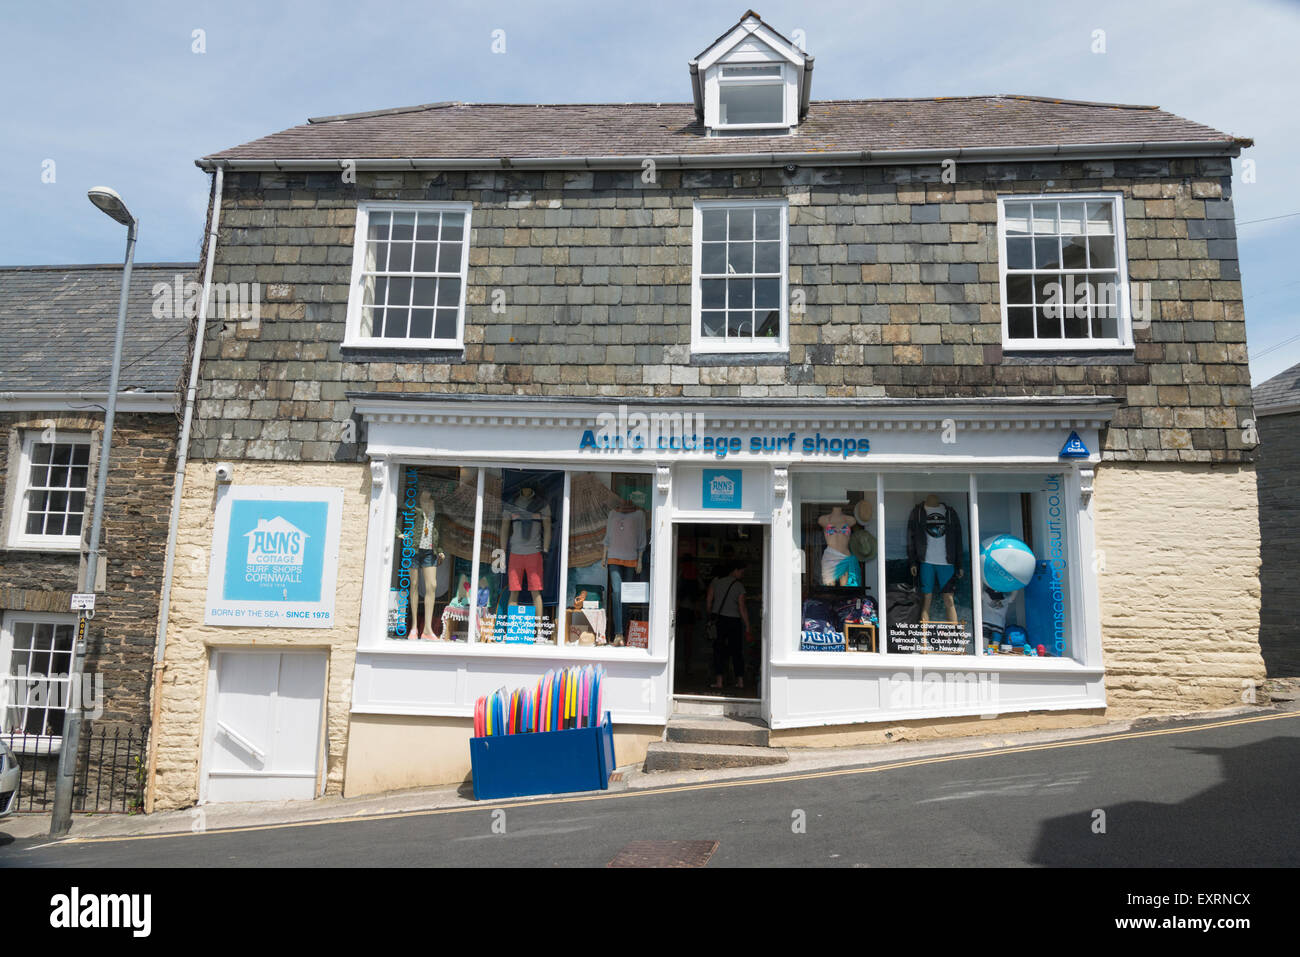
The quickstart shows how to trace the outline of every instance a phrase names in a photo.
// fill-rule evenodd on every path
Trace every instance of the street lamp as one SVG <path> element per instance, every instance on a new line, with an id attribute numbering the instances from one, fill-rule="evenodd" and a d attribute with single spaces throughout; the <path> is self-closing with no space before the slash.
<path id="1" fill-rule="evenodd" d="M 88 197 L 94 205 L 117 222 L 127 227 L 126 250 L 104 424 L 104 430 L 99 452 L 91 529 L 81 592 L 93 596 L 96 584 L 103 513 L 112 442 L 130 282 L 138 225 L 118 193 L 109 187 L 97 186 L 88 191 Z M 80 687 L 86 653 L 86 622 L 94 613 L 92 607 L 89 616 L 84 608 L 80 612 L 68 684 L 69 697 L 62 746 L 57 770 L 51 836 L 67 834 L 71 826 L 71 808 L 82 720 L 82 695 Z"/>

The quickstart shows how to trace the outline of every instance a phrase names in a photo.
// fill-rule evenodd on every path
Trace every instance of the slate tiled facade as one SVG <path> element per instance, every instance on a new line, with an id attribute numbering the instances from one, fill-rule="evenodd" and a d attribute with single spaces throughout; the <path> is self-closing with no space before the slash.
<path id="1" fill-rule="evenodd" d="M 267 293 L 260 326 L 210 325 L 193 453 L 208 458 L 352 460 L 357 446 L 343 443 L 349 392 L 447 392 L 585 396 L 881 397 L 1117 395 L 1126 401 L 1108 432 L 1105 457 L 1123 461 L 1248 462 L 1242 423 L 1251 416 L 1244 322 L 1228 160 L 1207 158 L 959 165 L 956 183 L 944 183 L 939 165 L 719 170 L 664 170 L 650 186 L 634 171 L 360 173 L 354 187 L 335 174 L 247 172 L 227 176 L 214 281 L 260 282 Z M 997 195 L 1112 189 L 1123 193 L 1131 281 L 1151 284 L 1150 327 L 1137 329 L 1131 354 L 1049 356 L 1003 353 L 998 301 Z M 356 206 L 362 199 L 467 200 L 474 203 L 464 355 L 376 353 L 342 348 Z M 790 288 L 806 294 L 806 312 L 791 314 L 789 357 L 690 355 L 691 207 L 695 198 L 784 197 L 790 202 Z"/>

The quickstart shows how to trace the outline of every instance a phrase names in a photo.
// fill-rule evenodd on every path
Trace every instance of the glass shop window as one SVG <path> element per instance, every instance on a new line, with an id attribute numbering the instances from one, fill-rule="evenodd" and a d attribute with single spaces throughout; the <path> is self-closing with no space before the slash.
<path id="1" fill-rule="evenodd" d="M 479 617 L 477 641 L 523 644 L 555 644 L 562 591 L 561 570 L 561 546 L 564 524 L 564 471 L 496 468 L 486 470 L 483 507 L 483 526 L 476 605 Z"/>
<path id="2" fill-rule="evenodd" d="M 572 472 L 570 476 L 567 580 L 563 631 L 565 644 L 648 648 L 650 600 L 651 475 L 644 473 L 604 472 Z"/>
<path id="3" fill-rule="evenodd" d="M 439 640 L 466 641 L 468 634 L 469 610 L 473 595 L 470 587 L 479 469 L 466 467 L 405 466 L 399 467 L 393 568 L 389 588 L 387 614 L 387 638 L 399 640 Z"/>
<path id="4" fill-rule="evenodd" d="M 987 653 L 1037 657 L 1071 657 L 1070 629 L 1069 555 L 1062 474 L 1014 475 L 983 475 L 977 476 L 983 581 L 982 594 L 983 636 Z"/>
<path id="5" fill-rule="evenodd" d="M 969 502 L 969 475 L 936 474 L 886 475 L 884 486 L 887 649 L 891 653 L 976 654 L 972 598 Z"/>
<path id="6" fill-rule="evenodd" d="M 804 568 L 801 575 L 800 649 L 810 651 L 849 651 L 876 652 L 880 650 L 878 630 L 878 553 L 876 509 L 876 477 L 874 473 L 851 474 L 800 475 L 797 480 L 799 499 L 798 533 Z"/>

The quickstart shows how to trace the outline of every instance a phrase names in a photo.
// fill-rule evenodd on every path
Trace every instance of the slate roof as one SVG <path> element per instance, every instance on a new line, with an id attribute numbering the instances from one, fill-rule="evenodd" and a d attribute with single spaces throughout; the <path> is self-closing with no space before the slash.
<path id="1" fill-rule="evenodd" d="M 1092 103 L 1013 95 L 944 98 L 814 101 L 793 136 L 707 137 L 691 103 L 584 104 L 550 105 L 439 103 L 345 116 L 323 117 L 198 160 L 207 168 L 222 160 L 468 159 L 668 156 L 717 156 L 736 153 L 779 153 L 1111 145 L 1151 142 L 1197 142 L 1221 148 L 1251 143 L 1154 107 Z"/>
<path id="2" fill-rule="evenodd" d="M 1270 378 L 1253 390 L 1253 399 L 1256 412 L 1260 414 L 1267 414 L 1272 407 L 1290 407 L 1300 404 L 1300 363 L 1297 364 Z"/>
<path id="3" fill-rule="evenodd" d="M 122 274 L 121 263 L 104 265 L 29 266 L 0 267 L 0 392 L 106 392 L 109 381 Z M 181 379 L 191 321 L 186 318 L 159 319 L 152 316 L 154 283 L 171 283 L 180 274 L 182 283 L 198 279 L 196 263 L 160 263 L 133 265 L 122 366 L 119 381 L 119 391 L 173 392 Z"/>

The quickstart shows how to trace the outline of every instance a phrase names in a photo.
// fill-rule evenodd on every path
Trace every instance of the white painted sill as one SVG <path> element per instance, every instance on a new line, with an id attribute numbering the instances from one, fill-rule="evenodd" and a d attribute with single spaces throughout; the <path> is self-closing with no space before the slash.
<path id="1" fill-rule="evenodd" d="M 1040 658 L 1027 656 L 997 655 L 958 655 L 851 652 L 822 652 L 794 651 L 787 658 L 772 660 L 773 667 L 870 670 L 909 671 L 963 672 L 974 671 L 989 672 L 1020 671 L 1032 673 L 1049 673 L 1079 675 L 1104 674 L 1104 668 L 1084 665 L 1072 658 Z"/>
<path id="2" fill-rule="evenodd" d="M 503 658 L 513 659 L 600 660 L 664 663 L 668 657 L 651 655 L 647 649 L 629 647 L 527 644 L 507 644 L 492 642 L 451 642 L 411 640 L 404 641 L 392 640 L 380 645 L 361 646 L 357 648 L 357 656 L 369 654 L 379 655 Z"/>

